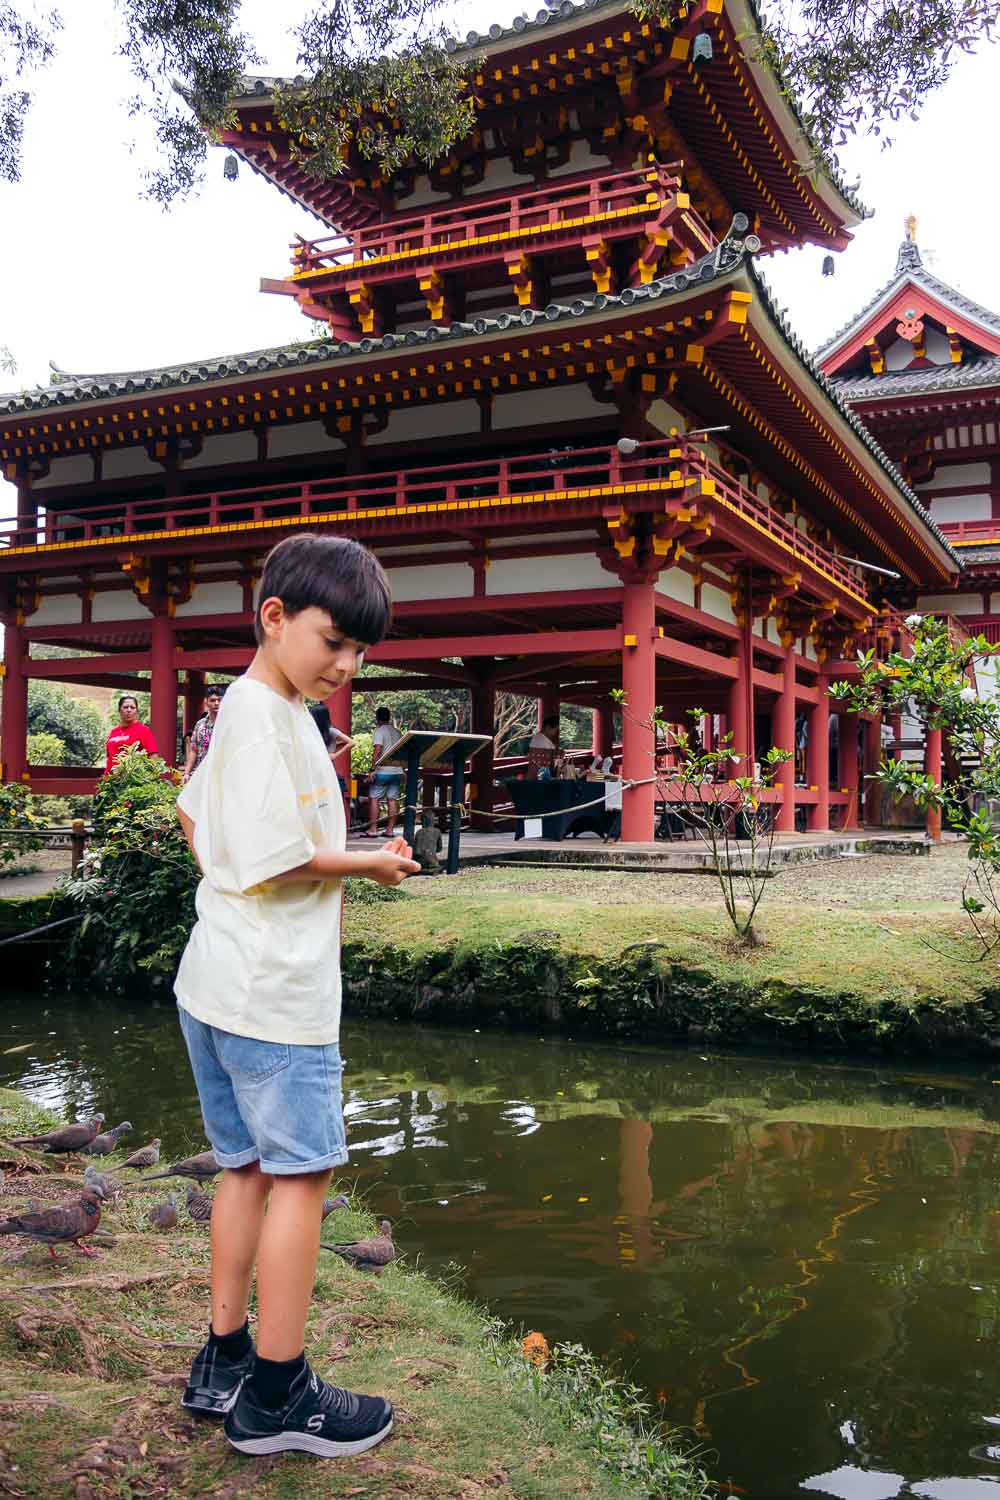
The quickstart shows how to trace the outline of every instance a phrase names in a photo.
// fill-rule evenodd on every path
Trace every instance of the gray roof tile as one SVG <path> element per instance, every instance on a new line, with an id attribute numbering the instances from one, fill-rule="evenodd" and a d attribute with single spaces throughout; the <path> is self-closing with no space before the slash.
<path id="1" fill-rule="evenodd" d="M 834 377 L 833 384 L 843 399 L 854 402 L 901 396 L 952 392 L 1000 385 L 1000 356 L 989 356 L 958 365 L 950 364 L 880 375 L 873 375 L 841 380 Z"/>

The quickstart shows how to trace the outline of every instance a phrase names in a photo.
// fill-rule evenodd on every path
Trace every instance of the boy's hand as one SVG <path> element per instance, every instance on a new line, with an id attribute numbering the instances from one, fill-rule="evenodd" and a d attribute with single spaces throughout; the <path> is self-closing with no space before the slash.
<path id="1" fill-rule="evenodd" d="M 389 841 L 385 846 L 370 857 L 370 866 L 366 872 L 368 877 L 380 885 L 389 887 L 398 886 L 409 875 L 419 872 L 421 865 L 412 859 L 412 849 L 401 836 Z"/>

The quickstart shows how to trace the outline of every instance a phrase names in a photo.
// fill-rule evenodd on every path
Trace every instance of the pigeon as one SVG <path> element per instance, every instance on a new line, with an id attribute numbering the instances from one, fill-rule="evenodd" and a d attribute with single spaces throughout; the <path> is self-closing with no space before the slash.
<path id="1" fill-rule="evenodd" d="M 55 1260 L 54 1245 L 72 1242 L 82 1253 L 92 1256 L 96 1253 L 81 1243 L 82 1238 L 97 1229 L 101 1216 L 100 1202 L 103 1195 L 98 1187 L 87 1187 L 73 1203 L 39 1210 L 22 1212 L 0 1222 L 0 1235 L 22 1235 L 47 1246 L 51 1257 Z"/>
<path id="2" fill-rule="evenodd" d="M 212 1196 L 204 1192 L 199 1191 L 193 1184 L 189 1184 L 186 1195 L 186 1205 L 189 1217 L 197 1223 L 207 1223 L 211 1219 L 213 1204 Z"/>
<path id="3" fill-rule="evenodd" d="M 325 1249 L 330 1250 L 352 1263 L 360 1269 L 382 1269 L 396 1257 L 396 1249 L 391 1236 L 391 1223 L 387 1220 L 382 1220 L 378 1236 L 350 1244 L 322 1245 Z"/>
<path id="4" fill-rule="evenodd" d="M 158 1164 L 160 1152 L 160 1138 L 154 1138 L 149 1144 L 137 1150 L 118 1167 L 116 1171 L 131 1169 L 141 1171 Z"/>
<path id="5" fill-rule="evenodd" d="M 152 1181 L 173 1176 L 189 1177 L 195 1181 L 207 1181 L 223 1170 L 217 1161 L 213 1152 L 209 1150 L 198 1155 L 184 1159 L 166 1170 L 155 1174 L 146 1181 Z"/>
<path id="6" fill-rule="evenodd" d="M 335 1210 L 349 1207 L 349 1200 L 343 1195 L 338 1195 L 337 1197 L 324 1200 L 322 1211 L 322 1220 L 324 1220 Z"/>
<path id="7" fill-rule="evenodd" d="M 176 1194 L 171 1193 L 165 1201 L 154 1206 L 147 1215 L 149 1221 L 154 1228 L 163 1231 L 175 1228 L 178 1222 L 177 1201 Z"/>
<path id="8" fill-rule="evenodd" d="M 95 1156 L 104 1156 L 116 1150 L 119 1137 L 128 1132 L 133 1128 L 130 1121 L 125 1120 L 108 1132 L 97 1135 L 88 1147 L 84 1148 L 84 1154 Z"/>
<path id="9" fill-rule="evenodd" d="M 92 1165 L 88 1164 L 84 1171 L 84 1181 L 87 1187 L 100 1189 L 104 1198 L 109 1200 L 115 1197 L 121 1188 L 121 1184 L 110 1174 L 100 1172 Z"/>
<path id="10" fill-rule="evenodd" d="M 87 1122 L 67 1124 L 49 1132 L 34 1136 L 10 1138 L 9 1144 L 20 1147 L 43 1149 L 51 1153 L 65 1153 L 78 1152 L 94 1141 L 104 1121 L 104 1115 L 99 1113 Z"/>

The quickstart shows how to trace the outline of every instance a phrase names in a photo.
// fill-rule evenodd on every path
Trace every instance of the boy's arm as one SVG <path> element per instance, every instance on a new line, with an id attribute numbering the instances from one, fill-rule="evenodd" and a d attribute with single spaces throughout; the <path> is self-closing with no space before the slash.
<path id="1" fill-rule="evenodd" d="M 383 886 L 397 886 L 409 875 L 419 872 L 421 866 L 413 860 L 411 847 L 401 838 L 395 838 L 379 850 L 354 852 L 329 849 L 318 849 L 310 861 L 271 878 L 267 883 L 273 884 L 358 876 L 366 877 Z"/>
<path id="2" fill-rule="evenodd" d="M 192 856 L 198 865 L 198 861 L 194 846 L 194 834 L 195 826 L 193 821 L 178 805 L 176 809 L 181 826 Z"/>

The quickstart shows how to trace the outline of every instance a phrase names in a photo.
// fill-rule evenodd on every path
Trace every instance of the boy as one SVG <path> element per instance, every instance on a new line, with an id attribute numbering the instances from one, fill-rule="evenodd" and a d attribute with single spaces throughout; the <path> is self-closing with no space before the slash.
<path id="1" fill-rule="evenodd" d="M 361 875 L 391 887 L 419 869 L 402 838 L 370 852 L 347 854 L 344 813 L 328 753 L 302 698 L 327 698 L 357 672 L 366 646 L 383 638 L 391 618 L 388 583 L 376 558 L 354 541 L 302 534 L 279 543 L 266 559 L 255 617 L 256 655 L 246 674 L 226 690 L 207 756 L 177 800 L 181 823 L 203 875 L 196 897 L 197 917 L 174 987 L 208 1137 L 224 1171 L 212 1213 L 211 1325 L 207 1342 L 195 1359 L 182 1405 L 199 1414 L 225 1416 L 225 1436 L 240 1451 L 262 1455 L 293 1448 L 330 1457 L 363 1452 L 390 1433 L 393 1414 L 389 1401 L 333 1388 L 314 1375 L 304 1357 L 304 1332 L 317 1261 L 323 1200 L 333 1168 L 347 1161 L 341 1104 L 340 1015 L 340 914 L 343 877 Z M 257 1350 L 248 1332 L 247 1303 L 255 1262 L 259 1313 Z"/>

